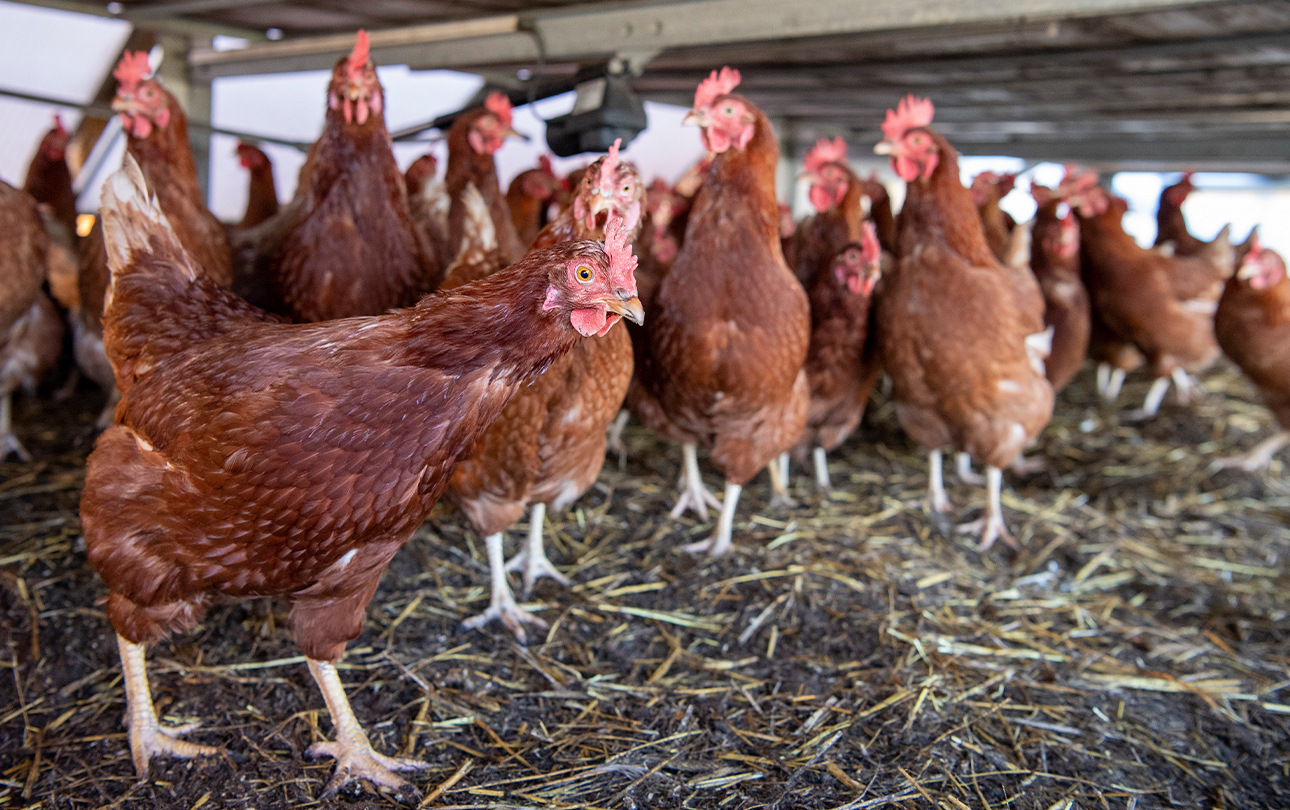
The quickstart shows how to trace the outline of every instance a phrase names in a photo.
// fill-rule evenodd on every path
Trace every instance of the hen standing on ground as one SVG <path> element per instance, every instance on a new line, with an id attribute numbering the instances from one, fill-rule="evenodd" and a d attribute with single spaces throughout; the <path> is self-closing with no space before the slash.
<path id="1" fill-rule="evenodd" d="M 831 489 L 826 453 L 838 447 L 859 425 L 874 383 L 881 371 L 880 359 L 869 340 L 869 315 L 874 289 L 881 276 L 882 251 L 872 222 L 864 222 L 860 244 L 846 246 L 813 277 L 807 291 L 810 302 L 811 330 L 810 345 L 804 367 L 808 376 L 811 394 L 806 426 L 792 454 L 799 463 L 804 463 L 808 454 L 813 454 L 817 489 Z"/>
<path id="2" fill-rule="evenodd" d="M 294 198 L 273 218 L 240 239 L 243 249 L 255 255 L 254 264 L 240 267 L 238 289 L 248 300 L 303 323 L 379 313 L 410 304 L 439 285 L 443 271 L 421 229 L 415 225 L 410 211 L 405 181 L 396 163 L 384 116 L 384 93 L 369 54 L 367 32 L 359 31 L 353 51 L 334 65 L 328 91 L 326 121 L 322 135 L 309 151 Z M 257 284 L 267 277 L 273 300 L 261 300 Z"/>
<path id="3" fill-rule="evenodd" d="M 999 263 L 988 246 L 972 197 L 960 182 L 957 153 L 947 141 L 929 128 L 934 113 L 930 100 L 907 97 L 887 117 L 876 153 L 890 155 L 894 170 L 909 184 L 899 226 L 899 267 L 878 300 L 878 333 L 886 370 L 892 380 L 898 418 L 906 431 L 930 453 L 930 506 L 937 512 L 951 508 L 942 485 L 941 448 L 948 445 L 986 463 L 989 500 L 985 518 L 960 527 L 960 531 L 980 531 L 982 551 L 1000 537 L 1015 546 L 1004 524 L 1000 501 L 1002 468 L 1012 463 L 1049 420 L 1053 404 L 1053 390 L 1044 376 L 1045 341 L 1042 296 L 1034 277 L 1024 280 Z"/>
<path id="4" fill-rule="evenodd" d="M 492 217 L 503 261 L 508 264 L 518 261 L 525 253 L 497 177 L 494 153 L 503 146 L 506 137 L 519 135 L 511 126 L 512 112 L 509 100 L 499 91 L 487 96 L 484 106 L 460 115 L 448 131 L 448 162 L 445 181 L 450 201 L 448 224 L 448 256 L 444 260 L 446 265 L 456 258 L 461 246 L 466 215 L 465 193 L 468 185 L 473 184 L 482 196 Z"/>
<path id="5" fill-rule="evenodd" d="M 526 598 L 539 577 L 549 576 L 565 585 L 572 584 L 547 560 L 543 539 L 546 509 L 563 510 L 579 498 L 597 479 L 605 458 L 606 430 L 620 407 L 633 373 L 633 348 L 624 324 L 611 323 L 598 338 L 581 341 L 530 386 L 518 392 L 453 474 L 448 497 L 464 511 L 478 535 L 486 539 L 492 583 L 490 607 L 483 613 L 464 622 L 471 629 L 498 618 L 522 642 L 526 639 L 521 623 L 546 624 L 517 606 L 506 579 L 506 570 L 522 570 Z M 603 239 L 616 250 L 628 251 L 640 227 L 640 206 L 645 192 L 634 168 L 618 160 L 616 144 L 609 155 L 590 165 L 576 202 L 538 236 L 534 250 L 573 239 Z M 522 517 L 527 506 L 532 505 L 527 545 L 509 564 L 503 561 L 503 531 Z"/>
<path id="6" fill-rule="evenodd" d="M 1239 269 L 1227 283 L 1215 316 L 1215 329 L 1218 342 L 1223 350 L 1255 383 L 1280 426 L 1280 430 L 1244 456 L 1214 461 L 1213 468 L 1237 467 L 1252 472 L 1267 465 L 1278 450 L 1290 442 L 1290 282 L 1287 278 L 1285 261 L 1278 254 L 1261 246 L 1255 234 Z"/>
<path id="7" fill-rule="evenodd" d="M 280 323 L 209 281 L 185 254 L 129 157 L 125 169 L 108 180 L 102 206 L 112 273 L 105 340 L 123 396 L 116 424 L 101 436 L 89 460 L 80 514 L 89 559 L 109 587 L 106 612 L 116 632 L 125 675 L 129 742 L 141 778 L 154 754 L 191 757 L 216 751 L 174 739 L 182 730 L 161 727 L 149 694 L 143 646 L 194 626 L 219 599 L 286 595 L 292 601 L 292 631 L 324 696 L 336 730 L 336 741 L 313 745 L 310 754 L 335 756 L 339 765 L 323 796 L 357 778 L 415 794 L 393 771 L 427 766 L 375 753 L 348 703 L 335 663 L 349 641 L 358 636 L 382 570 L 438 500 L 459 457 L 469 450 L 512 395 L 585 336 L 601 333 L 617 314 L 639 312 L 628 254 L 583 241 L 535 253 L 509 270 L 449 294 L 428 295 L 414 307 L 379 316 L 301 325 Z"/>
<path id="8" fill-rule="evenodd" d="M 1046 361 L 1046 375 L 1056 393 L 1063 389 L 1079 371 L 1087 354 L 1091 324 L 1089 299 L 1081 277 L 1079 255 L 1079 226 L 1073 211 L 1067 210 L 1064 216 L 1058 216 L 1062 203 L 1050 189 L 1032 183 L 1031 189 L 1037 208 L 1032 227 L 1031 269 L 1038 280 L 1044 297 L 1044 324 L 1053 329 L 1051 352 Z"/>
<path id="9" fill-rule="evenodd" d="M 687 122 L 700 125 L 705 146 L 716 155 L 690 212 L 685 238 L 671 269 L 660 283 L 648 314 L 648 357 L 639 359 L 643 392 L 635 408 L 645 424 L 667 438 L 683 444 L 685 486 L 672 515 L 691 507 L 706 518 L 708 503 L 718 503 L 703 483 L 698 470 L 697 447 L 709 448 L 712 460 L 725 475 L 726 485 L 718 528 L 708 540 L 685 547 L 689 551 L 721 555 L 730 548 L 735 509 L 743 485 L 763 467 L 795 444 L 804 427 L 810 391 L 803 366 L 809 342 L 810 318 L 806 294 L 782 258 L 775 181 L 778 146 L 768 119 L 744 97 L 732 92 L 739 82 L 739 72 L 725 67 L 700 83 Z"/>
<path id="10" fill-rule="evenodd" d="M 64 329 L 61 317 L 42 287 L 47 275 L 50 241 L 34 199 L 28 194 L 0 181 L 0 278 L 0 460 L 13 453 L 22 461 L 31 461 L 30 455 L 11 431 L 11 395 L 17 388 L 24 387 L 33 392 L 40 376 L 56 363 L 63 349 Z"/>

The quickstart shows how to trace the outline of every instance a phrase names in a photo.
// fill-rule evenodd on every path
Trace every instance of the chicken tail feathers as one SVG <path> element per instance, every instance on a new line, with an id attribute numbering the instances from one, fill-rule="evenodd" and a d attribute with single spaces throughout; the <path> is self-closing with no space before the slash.
<path id="1" fill-rule="evenodd" d="M 140 268 L 139 258 L 145 254 L 162 261 L 146 262 L 149 269 L 169 268 L 185 275 L 191 282 L 198 274 L 162 211 L 155 195 L 149 191 L 146 180 L 136 160 L 127 152 L 121 169 L 109 177 L 101 192 L 101 214 L 103 218 L 103 232 L 111 278 L 105 302 L 105 310 L 110 304 L 113 290 L 120 276 Z"/>

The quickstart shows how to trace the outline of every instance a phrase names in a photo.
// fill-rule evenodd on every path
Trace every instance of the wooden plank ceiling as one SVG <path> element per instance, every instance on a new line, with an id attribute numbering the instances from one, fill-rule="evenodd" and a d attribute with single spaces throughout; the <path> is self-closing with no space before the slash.
<path id="1" fill-rule="evenodd" d="M 821 135 L 844 134 L 855 144 L 876 142 L 884 113 L 905 91 L 929 96 L 936 103 L 936 127 L 966 154 L 1011 154 L 1029 159 L 1080 160 L 1110 167 L 1248 169 L 1277 174 L 1290 173 L 1290 0 L 1263 2 L 1069 0 L 1061 4 L 1012 0 L 870 0 L 846 4 L 750 0 L 735 7 L 717 0 L 594 3 L 492 0 L 368 0 L 364 3 L 242 0 L 141 0 L 110 5 L 139 26 L 185 24 L 243 32 L 279 29 L 284 41 L 254 45 L 246 53 L 193 53 L 194 71 L 202 77 L 329 66 L 358 26 L 387 34 L 373 39 L 377 62 L 472 70 L 517 91 L 516 70 L 536 71 L 546 90 L 559 88 L 578 66 L 618 57 L 638 72 L 632 84 L 644 98 L 689 105 L 696 83 L 712 68 L 729 63 L 743 72 L 742 91 L 772 116 L 798 151 Z M 475 20 L 481 27 L 435 25 Z M 109 4 L 83 4 L 102 14 Z"/>

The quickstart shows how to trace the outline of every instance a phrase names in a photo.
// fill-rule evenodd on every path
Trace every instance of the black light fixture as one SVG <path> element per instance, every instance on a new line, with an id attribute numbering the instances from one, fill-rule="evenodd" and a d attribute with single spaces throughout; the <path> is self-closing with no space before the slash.
<path id="1" fill-rule="evenodd" d="M 546 141 L 556 156 L 567 157 L 586 152 L 606 152 L 619 137 L 626 147 L 647 125 L 647 117 L 642 103 L 631 90 L 627 72 L 611 72 L 609 64 L 581 67 L 575 78 L 576 97 L 573 109 L 569 114 L 546 120 Z"/>

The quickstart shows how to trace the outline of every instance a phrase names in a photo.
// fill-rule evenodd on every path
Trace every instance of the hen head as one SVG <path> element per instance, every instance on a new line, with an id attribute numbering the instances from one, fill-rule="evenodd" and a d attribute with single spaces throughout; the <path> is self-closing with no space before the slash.
<path id="1" fill-rule="evenodd" d="M 732 92 L 741 80 L 740 71 L 724 66 L 720 72 L 714 70 L 696 89 L 694 106 L 682 123 L 701 127 L 701 136 L 706 149 L 710 152 L 720 154 L 733 147 L 740 150 L 745 149 L 751 140 L 755 130 L 756 117 L 749 102 L 741 96 Z"/>
<path id="2" fill-rule="evenodd" d="M 838 283 L 846 288 L 853 295 L 870 296 L 881 276 L 881 249 L 876 236 L 876 230 L 872 221 L 864 221 L 862 228 L 862 241 L 858 244 L 849 244 L 833 261 L 833 271 Z"/>
<path id="3" fill-rule="evenodd" d="M 1013 173 L 998 174 L 990 171 L 979 173 L 974 179 L 971 186 L 971 191 L 974 203 L 979 207 L 987 203 L 992 196 L 997 200 L 1001 199 L 1009 194 L 1014 188 L 1017 175 Z"/>
<path id="4" fill-rule="evenodd" d="M 247 170 L 253 170 L 264 167 L 269 165 L 269 160 L 263 151 L 251 144 L 241 141 L 236 145 L 236 151 L 239 158 L 240 165 Z"/>
<path id="5" fill-rule="evenodd" d="M 928 128 L 934 117 L 934 107 L 930 99 L 920 99 L 910 94 L 900 101 L 895 111 L 889 109 L 882 127 L 885 139 L 874 146 L 874 153 L 889 156 L 894 170 L 906 182 L 929 179 L 939 162 L 939 147 Z"/>
<path id="6" fill-rule="evenodd" d="M 1254 290 L 1262 290 L 1271 288 L 1281 281 L 1286 275 L 1285 261 L 1276 253 L 1261 246 L 1256 232 L 1251 237 L 1249 249 L 1236 273 L 1236 278 L 1246 283 Z"/>
<path id="7" fill-rule="evenodd" d="M 483 110 L 477 112 L 476 118 L 471 122 L 467 138 L 472 148 L 480 155 L 492 155 L 501 147 L 507 137 L 520 135 L 512 127 L 512 108 L 509 100 L 503 93 L 495 91 L 486 98 Z"/>
<path id="8" fill-rule="evenodd" d="M 54 126 L 44 136 L 39 147 L 39 151 L 46 159 L 57 162 L 65 159 L 66 148 L 70 140 L 70 133 L 64 126 L 59 115 L 55 114 L 54 119 Z"/>
<path id="9" fill-rule="evenodd" d="M 1068 165 L 1064 176 L 1059 185 L 1056 193 L 1059 198 L 1066 202 L 1083 217 L 1089 218 L 1107 211 L 1112 204 L 1112 198 L 1098 184 L 1098 173 L 1080 170 L 1076 167 Z M 1127 203 L 1116 198 L 1115 203 L 1121 214 L 1127 209 Z"/>
<path id="10" fill-rule="evenodd" d="M 822 137 L 805 156 L 803 177 L 811 183 L 808 195 L 810 201 L 817 211 L 824 212 L 841 202 L 847 193 L 850 183 L 850 174 L 845 164 L 847 148 L 846 143 L 840 136 L 831 140 Z"/>
<path id="11" fill-rule="evenodd" d="M 353 49 L 349 55 L 339 60 L 334 68 L 328 90 L 328 106 L 331 111 L 340 111 L 346 124 L 355 123 L 362 127 L 369 119 L 381 116 L 383 108 L 383 91 L 370 56 L 370 42 L 366 31 L 360 29 Z"/>
<path id="12" fill-rule="evenodd" d="M 1195 187 L 1191 179 L 1194 173 L 1190 172 L 1184 172 L 1180 180 L 1175 184 L 1166 188 L 1162 194 L 1165 201 L 1175 207 L 1180 207 Z"/>
<path id="13" fill-rule="evenodd" d="M 610 148 L 608 154 L 587 167 L 579 184 L 573 204 L 574 218 L 588 230 L 604 227 L 609 217 L 613 214 L 622 219 L 627 233 L 632 235 L 640 222 L 645 193 L 645 188 L 638 173 L 632 165 L 619 159 L 620 138 Z"/>
<path id="14" fill-rule="evenodd" d="M 547 202 L 553 199 L 562 188 L 561 178 L 556 176 L 549 156 L 545 154 L 539 157 L 539 167 L 524 173 L 523 186 L 524 193 L 528 196 L 543 202 Z"/>
<path id="15" fill-rule="evenodd" d="M 550 250 L 566 254 L 552 265 L 546 295 L 542 308 L 544 312 L 554 310 L 568 317 L 571 326 L 583 336 L 603 336 L 624 316 L 638 324 L 643 324 L 643 308 L 638 296 L 634 272 L 638 263 L 628 244 L 628 231 L 623 220 L 616 216 L 611 216 L 606 228 L 604 247 L 589 241 L 569 242 Z"/>
<path id="16" fill-rule="evenodd" d="M 151 75 L 147 52 L 127 52 L 123 56 L 112 73 L 118 82 L 118 89 L 111 105 L 112 110 L 120 115 L 121 123 L 126 132 L 140 139 L 145 139 L 156 129 L 165 129 L 171 121 L 170 94 Z"/>
<path id="17" fill-rule="evenodd" d="M 432 154 L 426 154 L 416 159 L 408 168 L 405 173 L 406 180 L 418 183 L 423 183 L 427 180 L 435 175 L 437 170 L 437 158 Z"/>

